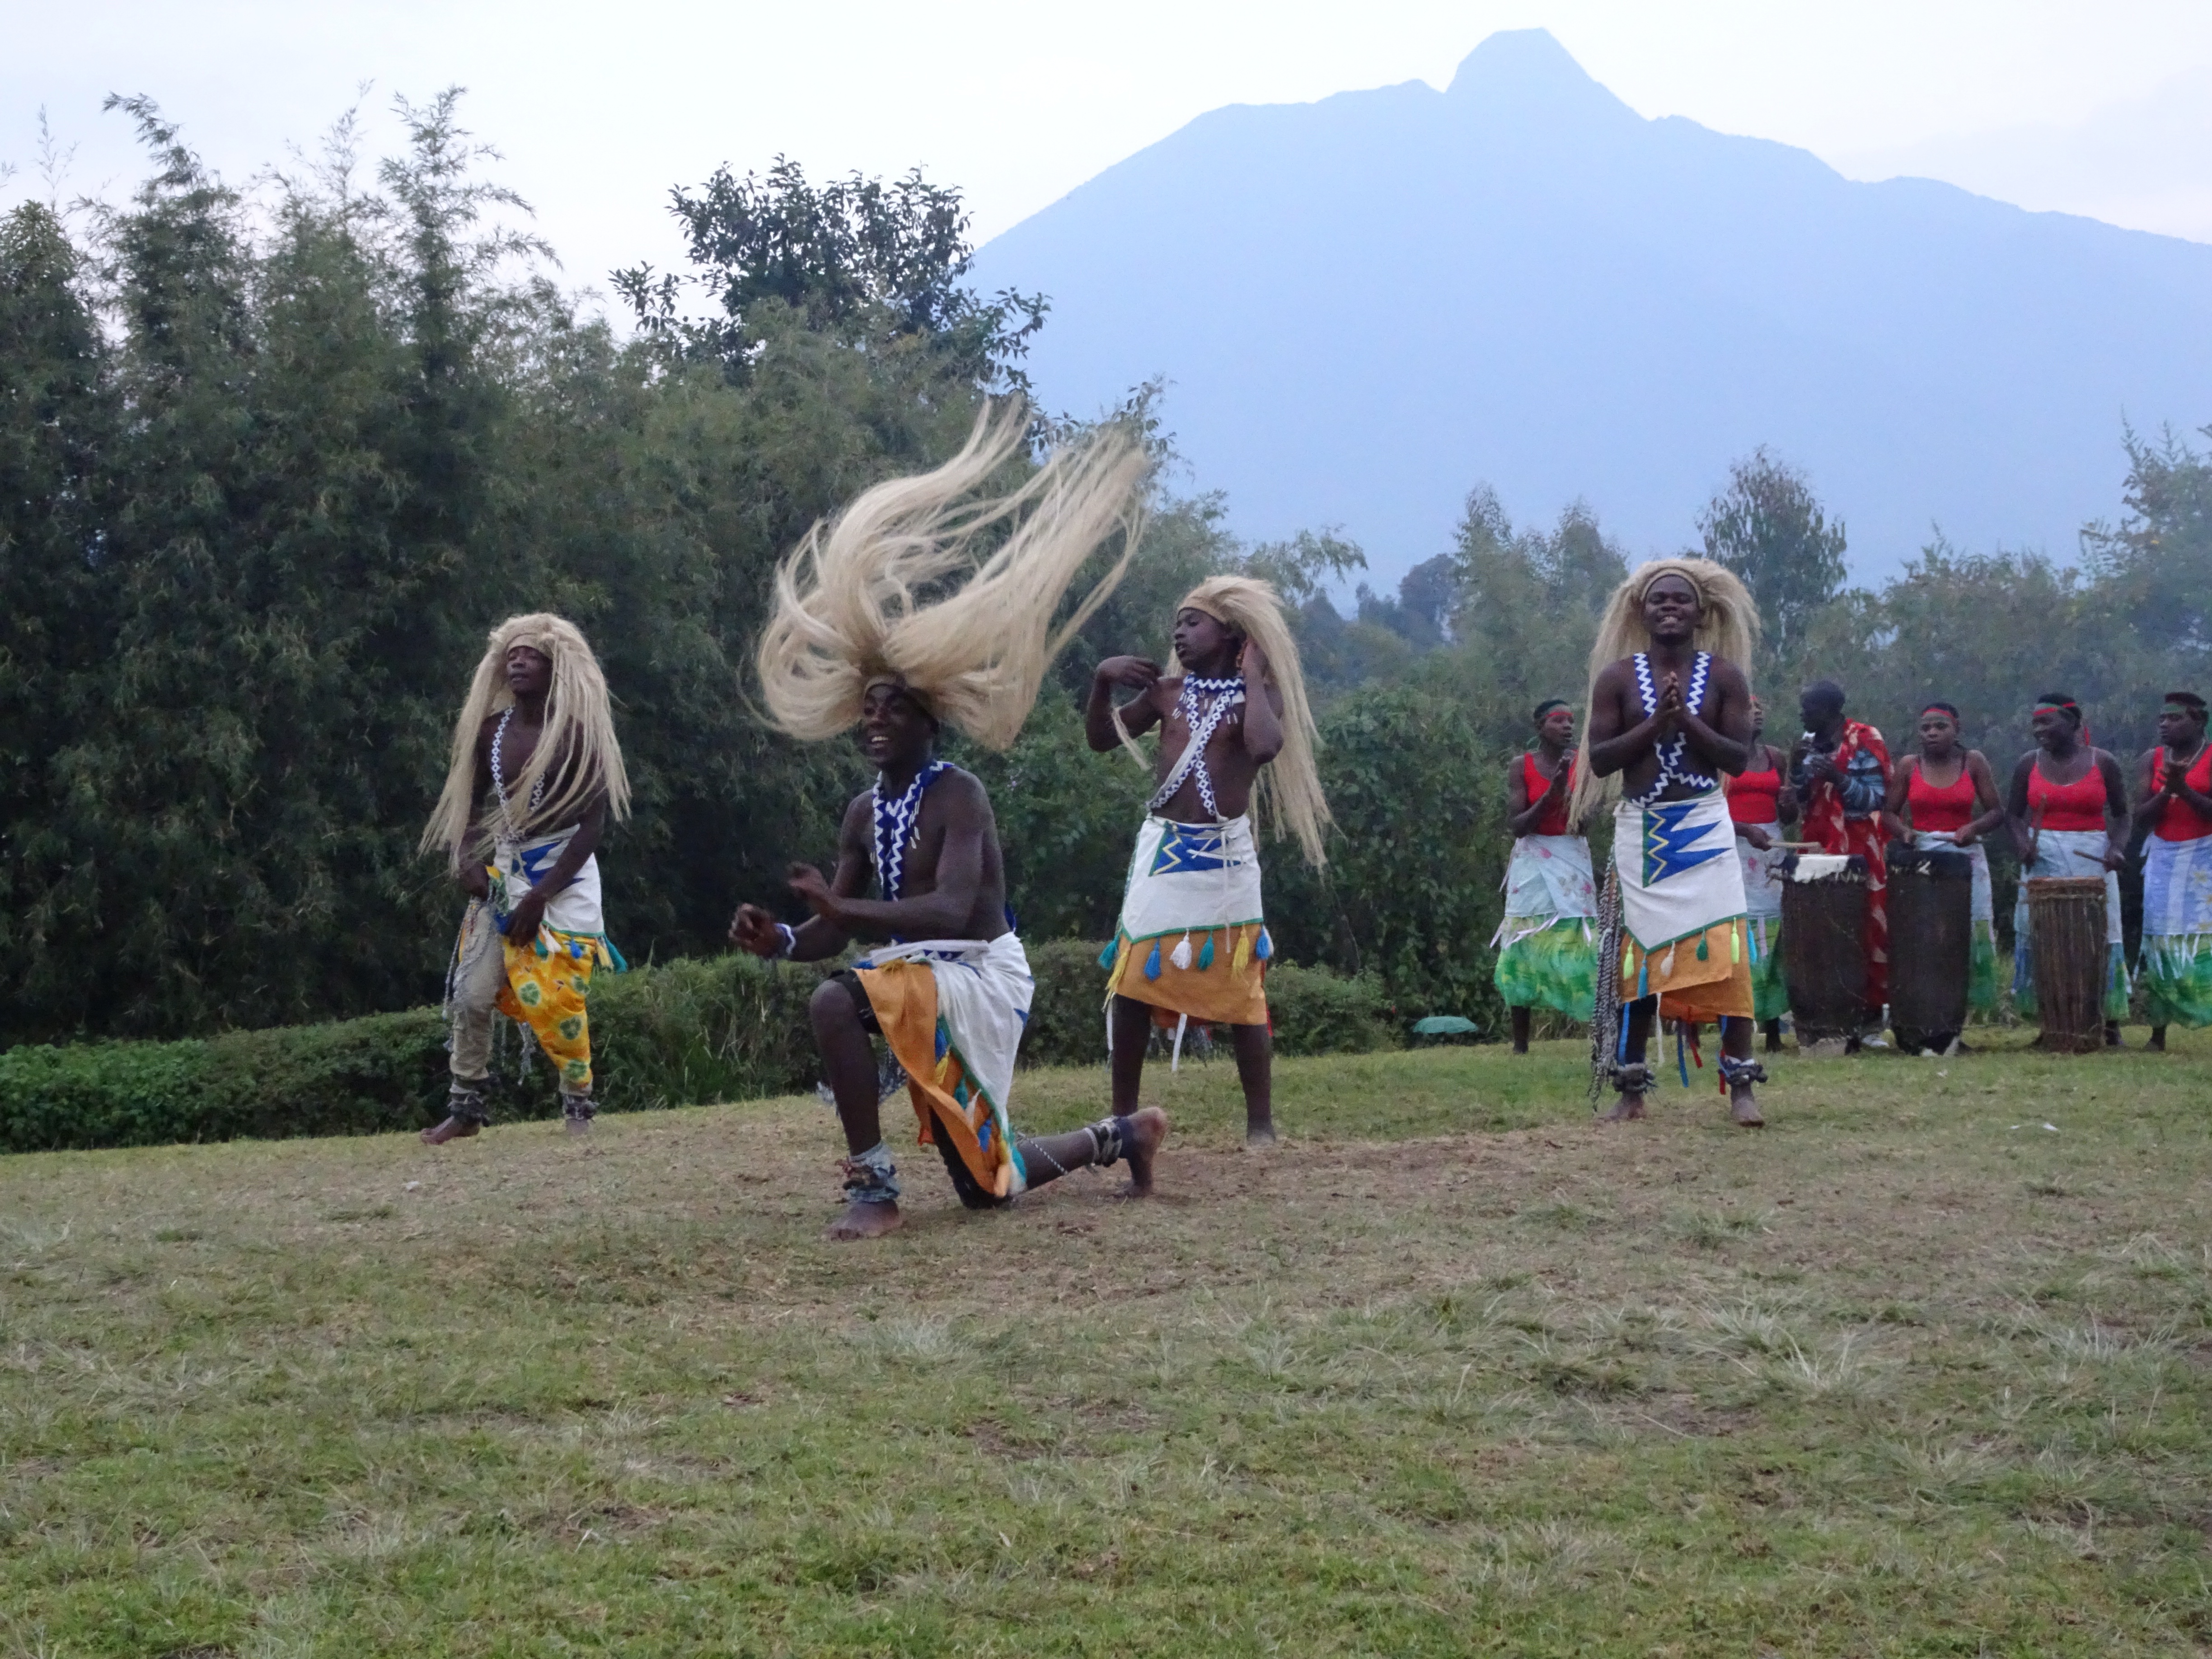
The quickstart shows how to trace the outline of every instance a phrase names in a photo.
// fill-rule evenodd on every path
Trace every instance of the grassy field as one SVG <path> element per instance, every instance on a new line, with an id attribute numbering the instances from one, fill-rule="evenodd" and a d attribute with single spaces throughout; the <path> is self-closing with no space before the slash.
<path id="1" fill-rule="evenodd" d="M 1156 1085 L 1177 1123 L 1152 1203 L 1116 1202 L 1111 1179 L 1079 1176 L 999 1216 L 964 1215 L 930 1153 L 908 1156 L 908 1227 L 873 1247 L 817 1243 L 835 1206 L 833 1123 L 811 1100 L 606 1118 L 586 1146 L 531 1123 L 434 1152 L 398 1137 L 15 1157 L 0 1163 L 0 1653 L 38 1656 L 815 1653 L 2178 1654 L 2212 1645 L 2211 1040 L 2169 1056 L 1783 1059 L 1759 1134 L 1729 1129 L 1711 1085 L 1665 1091 L 1646 1126 L 1591 1127 L 1576 1050 L 1458 1049 L 1283 1064 L 1279 1150 L 1248 1155 L 1225 1061 Z M 1024 1076 L 1024 1124 L 1062 1127 L 1097 1113 L 1103 1077 L 1072 1072 Z"/>

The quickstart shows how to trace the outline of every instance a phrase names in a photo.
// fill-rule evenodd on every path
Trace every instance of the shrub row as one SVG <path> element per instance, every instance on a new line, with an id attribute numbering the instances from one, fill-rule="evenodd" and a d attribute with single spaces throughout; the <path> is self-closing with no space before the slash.
<path id="1" fill-rule="evenodd" d="M 434 1008 L 341 1022 L 240 1032 L 200 1040 L 19 1047 L 0 1054 L 0 1151 L 90 1148 L 259 1137 L 387 1132 L 430 1123 L 441 1113 L 447 1080 L 445 1024 Z M 736 955 L 686 960 L 594 980 L 591 1002 L 595 1070 L 605 1109 L 632 1110 L 788 1093 L 811 1087 L 819 1074 L 806 1014 L 808 1001 L 824 969 Z M 1395 1044 L 1395 1028 L 1377 981 L 1280 964 L 1270 972 L 1269 995 L 1279 1051 L 1294 1054 L 1367 1051 Z M 1057 940 L 1030 948 L 1038 988 L 1022 1053 L 1024 1064 L 1091 1064 L 1104 1058 L 1103 980 L 1095 945 Z M 550 1067 L 523 1065 L 521 1046 L 508 1031 L 495 1066 L 502 1075 L 499 1115 L 541 1118 L 558 1110 Z"/>

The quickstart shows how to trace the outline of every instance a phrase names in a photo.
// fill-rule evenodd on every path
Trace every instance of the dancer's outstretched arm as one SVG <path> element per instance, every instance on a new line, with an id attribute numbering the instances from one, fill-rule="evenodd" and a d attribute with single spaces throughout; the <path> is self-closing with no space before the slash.
<path id="1" fill-rule="evenodd" d="M 866 836 L 872 817 L 871 797 L 863 794 L 852 802 L 841 825 L 837 866 L 828 890 L 842 896 L 858 896 L 871 878 L 872 865 Z M 730 942 L 758 956 L 772 958 L 787 954 L 784 928 L 769 910 L 748 902 L 738 907 L 729 930 Z M 788 957 L 796 961 L 817 961 L 838 955 L 849 941 L 850 934 L 817 913 L 790 931 Z"/>

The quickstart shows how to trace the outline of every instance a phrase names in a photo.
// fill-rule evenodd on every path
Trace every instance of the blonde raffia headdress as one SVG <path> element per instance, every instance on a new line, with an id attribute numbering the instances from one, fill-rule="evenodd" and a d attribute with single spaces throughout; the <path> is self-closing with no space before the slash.
<path id="1" fill-rule="evenodd" d="M 1318 780 L 1316 755 L 1320 741 L 1307 696 L 1297 647 L 1276 589 L 1266 580 L 1242 575 L 1216 575 L 1203 581 L 1182 599 L 1176 609 L 1194 608 L 1255 643 L 1264 654 L 1271 679 L 1283 698 L 1283 748 L 1260 775 L 1256 792 L 1261 815 L 1273 834 L 1295 836 L 1308 862 L 1317 869 L 1326 864 L 1322 836 L 1332 819 Z M 1263 695 L 1262 687 L 1247 686 L 1247 698 Z"/>
<path id="2" fill-rule="evenodd" d="M 582 633 L 567 620 L 545 612 L 512 617 L 492 629 L 453 733 L 447 779 L 420 843 L 422 852 L 444 852 L 455 869 L 490 848 L 495 831 L 489 823 L 472 839 L 477 745 L 483 722 L 515 703 L 506 675 L 505 656 L 515 645 L 527 646 L 548 658 L 553 665 L 542 734 L 528 763 L 504 783 L 509 812 L 519 834 L 540 833 L 576 823 L 588 805 L 603 793 L 609 810 L 617 820 L 629 816 L 629 786 L 611 719 L 610 694 L 601 669 Z M 542 781 L 546 791 L 533 811 L 531 799 Z M 566 763 L 548 779 L 556 762 Z"/>
<path id="3" fill-rule="evenodd" d="M 1698 596 L 1701 613 L 1692 640 L 1693 647 L 1734 663 L 1748 678 L 1761 628 L 1756 604 L 1741 579 L 1717 562 L 1703 558 L 1679 557 L 1653 561 L 1639 567 L 1615 588 L 1603 612 L 1589 659 L 1586 712 L 1594 696 L 1597 677 L 1609 665 L 1650 647 L 1651 641 L 1642 615 L 1644 596 L 1654 581 L 1669 574 L 1686 580 Z M 1571 824 L 1582 824 L 1589 813 L 1620 798 L 1621 775 L 1597 779 L 1589 768 L 1587 713 L 1576 764 L 1576 779 L 1569 814 Z"/>
<path id="4" fill-rule="evenodd" d="M 985 409 L 960 453 L 933 471 L 873 485 L 825 524 L 818 521 L 775 573 L 773 611 L 756 653 L 763 700 L 775 726 L 805 741 L 831 738 L 858 722 L 867 686 L 888 679 L 908 690 L 929 713 L 991 750 L 1005 750 L 1018 737 L 1051 661 L 1118 584 L 1135 550 L 1144 521 L 1143 493 L 1150 465 L 1135 434 L 1118 426 L 1099 428 L 1081 443 L 1060 449 L 1009 494 L 990 498 L 975 493 L 1024 447 L 1027 415 L 1012 398 Z M 1055 631 L 1053 613 L 1086 561 L 1119 530 L 1124 536 L 1120 556 Z M 940 598 L 932 590 L 962 572 L 967 580 Z M 980 547 L 1003 527 L 1005 538 L 985 556 Z"/>

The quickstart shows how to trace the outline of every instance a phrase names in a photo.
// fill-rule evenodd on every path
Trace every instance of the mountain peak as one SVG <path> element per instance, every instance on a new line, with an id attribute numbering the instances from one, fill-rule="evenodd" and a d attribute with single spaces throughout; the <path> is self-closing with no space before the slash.
<path id="1" fill-rule="evenodd" d="M 1582 106 L 1632 112 L 1616 96 L 1593 78 L 1547 28 L 1536 27 L 1495 32 L 1480 42 L 1461 63 L 1447 90 L 1447 97 L 1462 105 L 1526 112 L 1542 107 Z"/>

